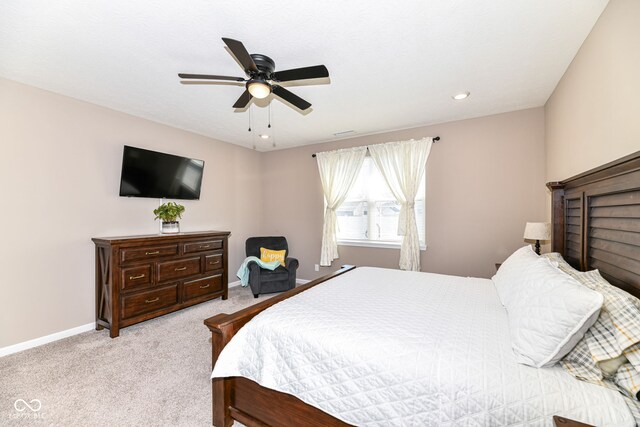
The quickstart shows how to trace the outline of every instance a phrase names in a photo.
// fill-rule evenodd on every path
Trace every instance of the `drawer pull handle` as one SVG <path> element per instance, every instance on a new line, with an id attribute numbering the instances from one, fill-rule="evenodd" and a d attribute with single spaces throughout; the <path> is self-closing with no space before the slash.
<path id="1" fill-rule="evenodd" d="M 205 289 L 210 287 L 210 284 L 205 284 L 207 285 L 202 285 L 201 284 L 200 289 Z"/>
<path id="2" fill-rule="evenodd" d="M 209 264 L 212 265 L 218 264 L 221 262 L 218 260 L 214 261 L 210 261 Z"/>
<path id="3" fill-rule="evenodd" d="M 134 276 L 130 276 L 129 279 L 132 280 L 140 279 L 145 277 L 145 274 L 141 274 L 141 275 Z"/>
<path id="4" fill-rule="evenodd" d="M 145 252 L 146 255 L 155 255 L 160 253 L 159 249 L 158 251 L 150 252 Z"/>
<path id="5" fill-rule="evenodd" d="M 149 300 L 145 300 L 145 303 L 151 303 L 156 302 L 160 300 L 160 297 L 156 297 L 156 298 Z"/>
<path id="6" fill-rule="evenodd" d="M 208 248 L 211 246 L 209 245 L 200 245 L 200 247 L 198 248 L 203 249 Z"/>
<path id="7" fill-rule="evenodd" d="M 185 267 L 175 268 L 175 271 L 183 271 L 187 269 L 186 265 Z"/>

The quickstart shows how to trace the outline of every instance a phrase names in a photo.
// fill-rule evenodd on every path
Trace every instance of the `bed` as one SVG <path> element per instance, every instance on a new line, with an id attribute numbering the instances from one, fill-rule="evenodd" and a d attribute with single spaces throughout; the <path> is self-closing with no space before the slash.
<path id="1" fill-rule="evenodd" d="M 213 389 L 213 425 L 226 427 L 236 420 L 246 425 L 303 425 L 316 426 L 379 425 L 376 420 L 393 425 L 550 425 L 553 414 L 611 425 L 634 425 L 629 411 L 614 391 L 576 380 L 558 367 L 537 369 L 515 363 L 510 357 L 508 332 L 504 327 L 506 315 L 496 296 L 490 280 L 347 266 L 332 274 L 231 315 L 221 314 L 204 321 L 212 332 L 212 358 L 216 368 Z M 612 284 L 640 296 L 640 171 L 640 152 L 561 182 L 550 183 L 553 205 L 553 248 L 581 271 L 597 267 Z M 251 328 L 240 329 L 253 318 Z M 305 360 L 301 366 L 292 364 L 297 359 Z M 402 295 L 419 304 L 408 304 Z"/>

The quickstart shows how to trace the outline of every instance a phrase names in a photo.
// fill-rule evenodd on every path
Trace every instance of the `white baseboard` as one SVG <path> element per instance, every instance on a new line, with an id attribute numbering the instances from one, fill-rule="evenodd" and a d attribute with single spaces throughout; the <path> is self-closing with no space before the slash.
<path id="1" fill-rule="evenodd" d="M 88 331 L 95 329 L 95 322 L 87 324 L 34 339 L 20 343 L 0 348 L 0 357 L 2 357 L 36 347 Z M 241 282 L 239 281 L 229 282 L 229 288 L 233 287 L 240 286 Z M 304 284 L 309 282 L 309 280 L 297 279 L 296 284 Z"/>
<path id="2" fill-rule="evenodd" d="M 87 324 L 34 339 L 20 343 L 0 348 L 0 357 L 2 357 L 29 349 L 36 347 L 62 339 L 95 329 L 95 322 Z"/>

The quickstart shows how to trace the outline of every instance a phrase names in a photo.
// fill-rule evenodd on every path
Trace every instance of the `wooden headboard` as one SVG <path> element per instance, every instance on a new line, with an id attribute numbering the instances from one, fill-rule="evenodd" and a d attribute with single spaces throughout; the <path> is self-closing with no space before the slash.
<path id="1" fill-rule="evenodd" d="M 640 151 L 615 161 L 560 182 L 553 182 L 546 184 L 552 192 L 552 250 L 561 253 L 566 260 L 576 268 L 584 271 L 596 268 L 611 283 L 640 298 Z"/>

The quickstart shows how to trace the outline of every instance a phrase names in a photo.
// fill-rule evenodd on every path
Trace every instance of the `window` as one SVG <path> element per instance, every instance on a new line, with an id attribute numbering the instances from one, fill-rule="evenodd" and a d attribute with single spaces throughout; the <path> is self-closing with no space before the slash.
<path id="1" fill-rule="evenodd" d="M 336 211 L 338 224 L 337 238 L 339 244 L 375 246 L 399 246 L 403 237 L 397 235 L 397 231 L 400 208 L 381 174 L 370 157 L 366 157 L 356 182 L 350 191 L 345 201 Z M 415 206 L 416 219 L 421 248 L 425 246 L 425 183 L 423 178 L 416 197 Z"/>

